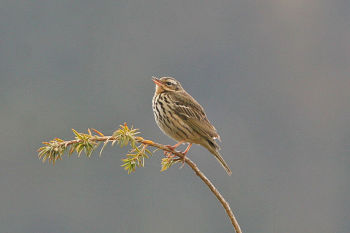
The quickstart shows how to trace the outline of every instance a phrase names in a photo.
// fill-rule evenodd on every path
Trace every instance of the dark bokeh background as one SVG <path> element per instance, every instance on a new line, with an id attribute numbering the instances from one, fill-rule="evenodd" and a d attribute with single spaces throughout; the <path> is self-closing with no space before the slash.
<path id="1" fill-rule="evenodd" d="M 180 170 L 175 167 L 164 173 L 160 173 L 160 152 L 147 162 L 146 167 L 129 176 L 120 166 L 120 158 L 126 151 L 115 147 L 106 149 L 101 158 L 95 154 L 92 159 L 72 157 L 59 162 L 53 167 L 38 160 L 36 150 L 43 141 L 56 137 L 72 139 L 71 127 L 84 132 L 89 126 L 109 134 L 125 121 L 142 129 L 144 136 L 166 144 L 174 143 L 162 134 L 154 122 L 151 105 L 154 88 L 151 76 L 175 76 L 203 106 L 222 137 L 222 154 L 233 170 L 233 175 L 229 177 L 212 156 L 203 148 L 195 146 L 189 155 L 216 185 L 231 204 L 244 232 L 269 233 L 299 232 L 340 233 L 350 232 L 350 1 L 340 0 L 331 1 L 299 0 L 288 1 L 228 0 L 208 1 L 198 0 L 100 1 L 74 0 L 0 0 L 0 7 L 0 232 L 23 233 L 127 232 L 158 233 L 179 232 L 208 233 L 233 231 L 224 211 L 207 187 L 186 167 Z"/>

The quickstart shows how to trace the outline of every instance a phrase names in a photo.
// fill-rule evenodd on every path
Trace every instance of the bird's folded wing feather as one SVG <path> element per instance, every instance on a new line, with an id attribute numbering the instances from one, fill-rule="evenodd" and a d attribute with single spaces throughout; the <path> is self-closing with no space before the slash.
<path id="1" fill-rule="evenodd" d="M 175 107 L 175 110 L 183 120 L 186 123 L 194 130 L 200 134 L 206 137 L 219 138 L 219 136 L 215 128 L 209 121 L 207 118 L 203 108 L 194 98 L 187 93 L 184 93 L 183 96 L 179 95 L 180 96 L 171 96 Z"/>

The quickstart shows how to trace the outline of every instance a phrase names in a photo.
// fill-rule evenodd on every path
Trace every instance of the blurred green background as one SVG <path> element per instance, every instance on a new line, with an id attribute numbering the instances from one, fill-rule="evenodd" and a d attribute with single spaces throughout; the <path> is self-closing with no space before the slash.
<path id="1" fill-rule="evenodd" d="M 342 0 L 329 1 L 301 0 L 233 0 L 204 1 L 200 0 L 97 1 L 85 0 L 0 0 L 0 232 L 17 233 L 93 233 L 97 232 L 144 233 L 190 232 L 195 233 L 232 232 L 232 227 L 223 209 L 213 195 L 188 167 L 179 170 L 176 166 L 160 174 L 161 151 L 145 163 L 146 167 L 129 176 L 120 166 L 124 149 L 107 147 L 100 159 L 97 152 L 91 159 L 73 156 L 57 163 L 54 167 L 38 160 L 36 151 L 42 142 L 56 137 L 72 139 L 71 127 L 83 132 L 89 127 L 98 129 L 108 135 L 124 121 L 141 129 L 143 136 L 165 144 L 175 143 L 163 135 L 154 122 L 151 104 L 154 88 L 151 76 L 173 76 L 182 82 L 184 88 L 200 102 L 206 110 L 208 117 L 221 134 L 222 155 L 231 167 L 233 174 L 230 178 L 209 152 L 198 146 L 193 146 L 189 155 L 215 184 L 230 203 L 244 232 L 257 233 L 285 233 L 294 232 L 341 233 L 350 232 L 350 115 L 350 2 Z"/>

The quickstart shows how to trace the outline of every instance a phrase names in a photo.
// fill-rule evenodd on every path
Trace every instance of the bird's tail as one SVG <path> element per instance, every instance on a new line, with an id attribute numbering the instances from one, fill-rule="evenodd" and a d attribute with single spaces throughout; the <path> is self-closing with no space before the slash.
<path id="1" fill-rule="evenodd" d="M 226 171 L 229 176 L 230 174 L 231 176 L 232 172 L 227 164 L 221 155 L 218 151 L 220 148 L 214 140 L 212 140 L 208 139 L 206 144 L 205 142 L 203 146 L 207 148 L 217 159 L 219 162 L 223 167 Z"/>

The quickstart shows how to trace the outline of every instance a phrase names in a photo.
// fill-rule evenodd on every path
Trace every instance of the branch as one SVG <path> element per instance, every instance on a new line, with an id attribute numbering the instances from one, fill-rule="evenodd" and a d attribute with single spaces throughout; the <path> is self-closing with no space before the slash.
<path id="1" fill-rule="evenodd" d="M 147 145 L 161 149 L 161 150 L 169 152 L 175 155 L 183 160 L 184 159 L 186 164 L 188 164 L 196 174 L 198 176 L 199 176 L 202 180 L 209 188 L 217 198 L 220 202 L 226 211 L 235 229 L 236 233 L 242 233 L 239 225 L 231 209 L 229 204 L 224 198 L 221 194 L 206 176 L 200 170 L 195 163 L 186 156 L 185 156 L 180 152 L 172 150 L 168 147 L 164 145 L 160 144 L 147 140 L 140 140 L 139 142 Z"/>
<path id="2" fill-rule="evenodd" d="M 67 141 L 57 138 L 49 142 L 43 142 L 44 146 L 38 149 L 38 156 L 44 162 L 47 160 L 54 164 L 59 159 L 61 159 L 70 146 L 69 157 L 75 150 L 80 157 L 81 152 L 84 150 L 87 157 L 90 157 L 93 151 L 103 142 L 103 146 L 100 152 L 100 156 L 105 146 L 110 142 L 112 146 L 117 142 L 122 147 L 128 145 L 130 142 L 131 149 L 127 155 L 127 157 L 121 160 L 124 162 L 121 166 L 130 173 L 135 171 L 135 167 L 144 167 L 144 158 L 148 158 L 153 154 L 146 148 L 149 146 L 162 150 L 167 153 L 166 157 L 162 159 L 162 167 L 161 171 L 165 171 L 174 164 L 180 161 L 184 161 L 202 180 L 209 188 L 221 203 L 230 219 L 236 233 L 242 233 L 239 225 L 228 203 L 221 194 L 206 176 L 199 169 L 196 164 L 182 153 L 183 152 L 176 151 L 169 147 L 135 135 L 140 133 L 135 129 L 129 129 L 126 123 L 114 132 L 112 136 L 106 136 L 94 129 L 95 135 L 92 134 L 90 129 L 88 129 L 88 134 L 79 133 L 73 129 L 73 131 L 76 136 L 74 140 Z"/>

